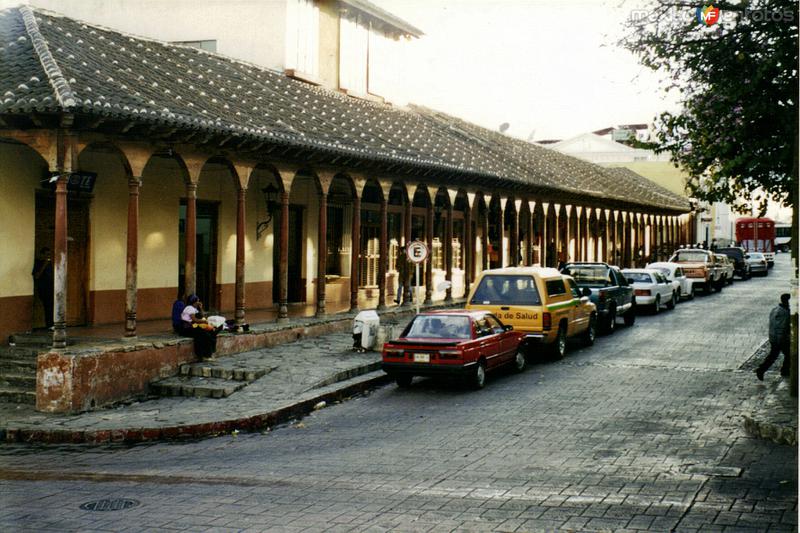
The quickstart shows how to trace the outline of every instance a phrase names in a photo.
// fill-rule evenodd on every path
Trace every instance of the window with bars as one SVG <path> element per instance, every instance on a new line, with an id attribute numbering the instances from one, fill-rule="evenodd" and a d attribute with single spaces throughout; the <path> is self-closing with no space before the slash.
<path id="1" fill-rule="evenodd" d="M 435 237 L 432 242 L 432 249 L 431 253 L 432 257 L 431 264 L 433 269 L 444 270 L 444 251 L 442 243 L 438 237 Z"/>
<path id="2" fill-rule="evenodd" d="M 462 269 L 462 260 L 461 243 L 459 238 L 452 238 L 452 253 L 453 269 L 458 270 Z"/>

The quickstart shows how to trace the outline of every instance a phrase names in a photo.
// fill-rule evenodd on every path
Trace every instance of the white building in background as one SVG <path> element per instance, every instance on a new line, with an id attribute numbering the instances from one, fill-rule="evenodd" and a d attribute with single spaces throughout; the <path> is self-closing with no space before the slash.
<path id="1" fill-rule="evenodd" d="M 382 100 L 401 105 L 407 103 L 408 97 L 403 88 L 404 42 L 423 36 L 422 31 L 396 16 L 365 0 L 20 0 L 20 3 L 47 9 L 72 18 L 107 27 L 136 36 L 189 45 L 282 72 L 299 79 L 357 97 Z"/>
<path id="2" fill-rule="evenodd" d="M 652 130 L 648 124 L 634 124 L 623 126 L 606 128 L 562 140 L 545 141 L 538 143 L 556 151 L 604 166 L 628 168 L 675 193 L 688 197 L 685 187 L 687 175 L 673 164 L 668 153 L 658 154 L 651 150 L 629 146 L 620 141 L 634 140 L 645 142 L 652 139 Z M 700 212 L 696 218 L 696 235 L 699 242 L 705 242 L 709 245 L 715 241 L 721 245 L 730 244 L 735 238 L 735 221 L 738 216 L 727 204 L 718 202 L 713 204 L 699 203 Z"/>

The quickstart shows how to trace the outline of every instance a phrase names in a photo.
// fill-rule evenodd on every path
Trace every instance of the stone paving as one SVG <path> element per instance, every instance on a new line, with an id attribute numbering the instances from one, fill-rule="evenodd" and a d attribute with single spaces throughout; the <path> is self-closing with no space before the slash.
<path id="1" fill-rule="evenodd" d="M 490 376 L 485 390 L 472 392 L 447 382 L 417 379 L 409 390 L 388 385 L 267 431 L 233 434 L 201 441 L 99 446 L 35 446 L 15 444 L 0 445 L 0 530 L 75 531 L 572 531 L 797 532 L 797 448 L 751 437 L 743 426 L 744 417 L 773 408 L 758 402 L 786 392 L 777 371 L 768 373 L 763 384 L 752 375 L 753 356 L 765 342 L 767 312 L 787 286 L 788 264 L 779 263 L 770 277 L 744 282 L 659 315 L 639 317 L 635 326 L 598 339 L 592 348 L 573 347 L 563 361 L 537 363 L 521 374 L 502 372 Z M 125 498 L 137 500 L 140 505 L 119 511 L 95 512 L 80 509 L 82 503 Z M 326 347 L 324 338 L 321 345 L 305 344 L 304 351 Z M 229 398 L 248 392 L 257 382 Z"/>

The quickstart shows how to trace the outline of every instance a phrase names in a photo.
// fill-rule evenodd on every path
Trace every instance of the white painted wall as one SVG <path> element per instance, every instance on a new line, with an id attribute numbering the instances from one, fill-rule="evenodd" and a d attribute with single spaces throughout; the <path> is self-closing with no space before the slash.
<path id="1" fill-rule="evenodd" d="M 170 0 L 166 2 L 162 0 L 19 0 L 25 3 L 93 24 L 104 26 L 133 35 L 166 41 L 216 40 L 218 53 L 274 69 L 283 70 L 285 58 L 287 9 L 285 0 Z"/>

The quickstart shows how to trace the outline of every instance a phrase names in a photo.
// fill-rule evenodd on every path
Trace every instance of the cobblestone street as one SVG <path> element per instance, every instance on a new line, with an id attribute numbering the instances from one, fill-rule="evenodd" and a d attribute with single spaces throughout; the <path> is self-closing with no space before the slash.
<path id="1" fill-rule="evenodd" d="M 0 452 L 0 529 L 6 531 L 121 531 L 158 530 L 213 531 L 712 531 L 797 531 L 797 448 L 752 438 L 744 432 L 742 420 L 762 389 L 780 379 L 777 363 L 761 383 L 754 378 L 752 357 L 766 341 L 768 312 L 788 289 L 789 257 L 780 254 L 770 277 L 735 283 L 719 293 L 679 304 L 676 310 L 638 317 L 636 325 L 599 338 L 593 348 L 572 347 L 564 361 L 535 363 L 522 374 L 491 374 L 485 389 L 475 392 L 445 382 L 417 379 L 409 390 L 389 385 L 266 432 L 225 436 L 202 441 L 106 447 L 1 445 Z M 123 510 L 102 512 L 80 509 L 82 503 L 127 498 L 140 503 Z M 287 355 L 314 345 L 307 342 L 286 346 Z"/>

